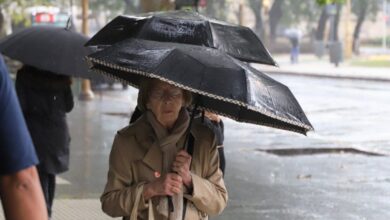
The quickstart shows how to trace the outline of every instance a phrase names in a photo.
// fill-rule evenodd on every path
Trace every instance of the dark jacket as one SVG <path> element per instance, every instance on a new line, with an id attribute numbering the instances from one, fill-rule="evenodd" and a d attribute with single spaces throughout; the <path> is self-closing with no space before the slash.
<path id="1" fill-rule="evenodd" d="M 205 125 L 213 131 L 216 136 L 217 145 L 219 146 L 223 146 L 224 138 L 224 125 L 222 120 L 221 120 L 218 122 L 212 121 L 206 117 L 198 119 L 203 120 L 203 124 Z"/>
<path id="2" fill-rule="evenodd" d="M 25 65 L 17 74 L 16 83 L 16 89 L 25 119 L 40 161 L 38 167 L 40 171 L 55 174 L 68 170 L 69 160 L 69 150 L 70 138 L 66 118 L 66 113 L 71 111 L 74 105 L 72 92 L 70 87 L 71 81 L 69 77 L 39 70 Z"/>

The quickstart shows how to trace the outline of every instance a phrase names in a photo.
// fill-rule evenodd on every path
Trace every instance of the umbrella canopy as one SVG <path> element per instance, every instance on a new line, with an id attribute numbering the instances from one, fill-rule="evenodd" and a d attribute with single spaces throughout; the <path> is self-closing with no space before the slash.
<path id="1" fill-rule="evenodd" d="M 299 29 L 293 28 L 288 28 L 290 29 L 287 29 L 284 31 L 284 35 L 289 38 L 301 39 L 300 38 L 302 37 L 302 33 Z"/>
<path id="2" fill-rule="evenodd" d="M 189 44 L 204 46 L 219 49 L 240 60 L 248 62 L 253 62 L 271 65 L 276 65 L 270 54 L 263 44 L 253 31 L 247 27 L 234 25 L 211 19 L 204 16 L 196 12 L 186 11 L 170 11 L 168 12 L 160 12 L 137 16 L 118 16 L 99 31 L 86 45 L 88 46 L 107 45 L 111 45 L 122 40 L 130 38 L 135 38 L 165 42 L 171 42 Z"/>
<path id="3" fill-rule="evenodd" d="M 88 38 L 80 34 L 64 28 L 49 26 L 36 26 L 32 27 L 29 27 L 8 36 L 0 41 L 0 52 L 9 57 L 20 61 L 25 64 L 33 66 L 37 68 L 59 74 L 85 78 L 95 78 L 100 76 L 93 74 L 89 71 L 88 66 L 83 59 L 87 55 L 92 53 L 92 49 L 83 47 L 86 42 L 87 42 Z"/>
<path id="4" fill-rule="evenodd" d="M 281 129 L 293 131 L 304 134 L 313 128 L 290 90 L 285 86 L 246 64 L 218 50 L 206 47 L 183 44 L 158 42 L 136 39 L 128 39 L 88 56 L 87 59 L 93 69 L 107 74 L 137 87 L 142 77 L 156 78 L 192 92 L 196 94 L 199 105 L 203 108 L 239 121 L 264 125 Z"/>

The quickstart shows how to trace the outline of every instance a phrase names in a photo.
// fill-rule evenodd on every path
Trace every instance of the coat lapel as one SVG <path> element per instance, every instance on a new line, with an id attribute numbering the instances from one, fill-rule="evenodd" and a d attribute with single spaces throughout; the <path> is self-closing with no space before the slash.
<path id="1" fill-rule="evenodd" d="M 142 160 L 145 164 L 155 171 L 161 173 L 162 165 L 162 152 L 156 144 L 151 144 L 151 147 L 150 147 Z"/>
<path id="2" fill-rule="evenodd" d="M 141 148 L 146 149 L 146 153 L 142 159 L 143 164 L 144 163 L 150 168 L 154 171 L 157 172 L 161 173 L 162 167 L 162 152 L 158 145 L 154 144 L 155 141 L 153 137 L 153 131 L 149 124 L 148 125 L 145 121 L 145 117 L 143 115 L 141 120 L 136 121 L 136 123 L 141 123 L 143 124 L 137 127 L 140 129 L 137 129 L 136 134 L 136 138 L 139 143 L 141 146 Z"/>
<path id="3" fill-rule="evenodd" d="M 139 123 L 143 125 L 139 125 L 137 130 L 136 131 L 136 138 L 139 143 L 143 149 L 147 149 L 146 153 L 142 159 L 143 164 L 144 163 L 154 171 L 158 171 L 161 175 L 162 169 L 162 160 L 163 154 L 159 146 L 156 144 L 152 134 L 153 134 L 153 130 L 150 126 L 146 121 L 144 117 L 144 115 L 142 119 L 143 120 L 138 120 L 134 123 Z M 177 147 L 178 151 L 182 149 L 185 141 L 185 135 L 183 135 L 180 139 L 177 144 Z"/>

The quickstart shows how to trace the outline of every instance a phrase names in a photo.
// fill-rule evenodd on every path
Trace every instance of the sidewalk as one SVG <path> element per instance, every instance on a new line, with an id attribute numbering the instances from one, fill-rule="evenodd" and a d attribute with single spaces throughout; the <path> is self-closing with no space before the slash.
<path id="1" fill-rule="evenodd" d="M 64 179 L 57 180 L 58 188 L 57 196 L 54 202 L 54 215 L 52 220 L 98 220 L 121 219 L 119 218 L 110 218 L 101 211 L 100 202 L 98 198 L 104 185 L 107 166 L 107 159 L 112 141 L 112 136 L 118 128 L 123 127 L 128 121 L 128 115 L 123 115 L 119 113 L 129 113 L 134 107 L 137 95 L 136 90 L 131 89 L 118 94 L 118 90 L 112 92 L 108 91 L 101 94 L 96 93 L 96 99 L 91 102 L 76 102 L 75 108 L 68 118 L 72 136 L 72 162 L 70 171 L 60 176 Z M 290 64 L 288 55 L 274 56 L 280 67 L 271 67 L 263 65 L 253 65 L 258 69 L 270 74 L 291 74 L 318 77 L 331 77 L 335 78 L 385 81 L 390 82 L 390 68 L 383 68 L 353 67 L 346 63 L 341 63 L 338 68 L 331 64 L 326 56 L 321 61 L 312 55 L 301 55 L 299 64 Z M 239 200 L 233 200 L 234 206 L 226 212 L 226 216 L 240 210 L 245 209 Z M 285 161 L 290 162 L 295 166 L 294 159 L 286 160 L 279 160 L 272 158 L 263 163 L 261 168 L 272 162 L 279 166 Z M 231 171 L 228 175 L 232 189 L 237 181 L 233 170 L 235 166 L 231 165 Z M 248 184 L 246 174 L 236 177 Z M 280 168 L 279 174 L 292 165 L 288 164 Z M 0 220 L 5 219 L 0 205 Z M 286 189 L 290 190 L 292 186 L 280 180 L 281 183 L 286 184 Z M 238 193 L 232 192 L 232 198 L 237 197 Z M 250 183 L 255 189 L 257 183 Z M 230 163 L 238 163 L 231 159 Z M 239 153 L 234 151 L 231 156 Z M 94 137 L 89 139 L 80 137 Z M 259 208 L 254 206 L 255 212 Z M 313 183 L 317 178 L 312 178 Z M 271 194 L 269 198 L 275 198 Z M 262 206 L 262 210 L 268 210 Z M 234 146 L 229 149 L 236 149 Z M 270 170 L 275 168 L 270 166 Z M 241 186 L 237 184 L 238 189 Z M 347 187 L 353 187 L 347 184 Z"/>
<path id="2" fill-rule="evenodd" d="M 56 199 L 54 202 L 54 208 L 55 212 L 53 213 L 52 220 L 103 220 L 122 219 L 120 218 L 112 218 L 104 214 L 101 210 L 100 205 L 100 201 L 97 199 Z M 0 205 L 0 220 L 4 220 L 3 212 Z"/>
<path id="3" fill-rule="evenodd" d="M 390 73 L 389 68 L 381 67 L 363 67 L 351 66 L 348 61 L 339 64 L 339 67 L 335 67 L 335 65 L 330 63 L 328 57 L 324 57 L 321 59 L 319 59 L 313 55 L 302 54 L 304 55 L 300 55 L 300 62 L 297 64 L 291 64 L 288 55 L 277 55 L 273 57 L 279 65 L 279 67 L 274 67 L 265 65 L 255 64 L 251 64 L 256 68 L 260 70 L 270 74 L 274 73 L 283 74 L 290 74 L 306 76 L 317 77 L 326 77 L 348 79 L 364 80 L 383 81 L 390 81 Z"/>

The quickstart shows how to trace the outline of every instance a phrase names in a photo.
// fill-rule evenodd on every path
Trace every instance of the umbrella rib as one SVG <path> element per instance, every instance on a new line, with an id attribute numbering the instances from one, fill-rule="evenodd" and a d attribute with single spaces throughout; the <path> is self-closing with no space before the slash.
<path id="1" fill-rule="evenodd" d="M 287 123 L 309 130 L 313 130 L 312 127 L 300 122 L 298 122 L 278 116 L 272 113 L 265 111 L 261 110 L 261 109 L 236 100 L 230 99 L 212 94 L 180 84 L 171 80 L 167 79 L 155 74 L 134 69 L 123 67 L 116 64 L 111 63 L 87 56 L 86 58 L 89 66 L 93 68 L 94 62 L 101 65 L 114 69 L 122 71 L 127 72 L 158 79 L 176 86 L 180 88 L 188 90 L 198 94 L 207 96 L 215 99 L 224 101 L 241 106 L 253 111 L 258 112 L 267 116 L 281 121 Z M 104 71 L 104 73 L 118 80 L 118 78 L 109 73 Z M 129 83 L 129 82 L 119 79 L 119 81 Z M 137 87 L 139 86 L 134 86 Z"/>
<path id="2" fill-rule="evenodd" d="M 306 135 L 306 132 L 314 129 L 309 129 L 303 128 L 299 126 L 295 125 L 296 126 L 301 128 L 303 129 L 295 129 L 290 127 L 280 126 L 277 125 L 272 123 L 268 123 L 252 120 L 240 119 L 237 117 L 232 116 L 219 111 L 214 110 L 203 106 L 199 106 L 199 108 L 204 110 L 212 112 L 222 116 L 227 117 L 240 122 L 249 123 L 260 125 L 264 125 L 265 126 L 279 129 L 283 130 L 287 130 L 292 131 Z M 304 131 L 304 132 L 301 131 L 305 130 Z"/>

